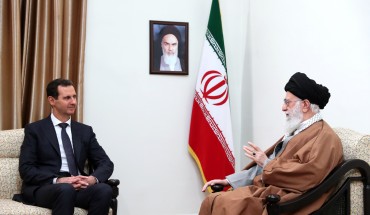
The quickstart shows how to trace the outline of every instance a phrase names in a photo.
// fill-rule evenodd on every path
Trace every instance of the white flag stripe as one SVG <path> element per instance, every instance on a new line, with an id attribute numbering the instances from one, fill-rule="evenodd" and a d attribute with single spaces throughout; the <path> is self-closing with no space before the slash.
<path id="1" fill-rule="evenodd" d="M 233 141 L 231 127 L 232 129 L 230 117 L 229 100 L 227 100 L 225 104 L 220 106 L 215 106 L 207 102 L 203 97 L 202 92 L 203 91 L 201 81 L 203 76 L 206 72 L 211 70 L 215 70 L 221 73 L 223 77 L 226 77 L 226 73 L 225 68 L 212 47 L 208 41 L 209 40 L 205 40 L 203 50 L 202 58 L 202 62 L 208 62 L 206 63 L 202 63 L 200 67 L 198 79 L 196 87 L 197 92 L 203 100 L 203 102 L 213 118 L 222 132 L 225 138 L 229 148 L 234 155 Z M 219 91 L 215 91 L 216 94 L 223 90 L 224 89 L 219 89 Z"/>

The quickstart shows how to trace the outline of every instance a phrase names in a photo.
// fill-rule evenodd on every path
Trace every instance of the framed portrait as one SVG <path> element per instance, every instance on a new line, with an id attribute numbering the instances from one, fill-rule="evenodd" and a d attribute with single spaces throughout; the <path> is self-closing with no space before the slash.
<path id="1" fill-rule="evenodd" d="M 151 20 L 150 19 L 150 74 L 163 74 L 184 75 L 188 75 L 188 23 L 184 22 L 155 21 Z"/>

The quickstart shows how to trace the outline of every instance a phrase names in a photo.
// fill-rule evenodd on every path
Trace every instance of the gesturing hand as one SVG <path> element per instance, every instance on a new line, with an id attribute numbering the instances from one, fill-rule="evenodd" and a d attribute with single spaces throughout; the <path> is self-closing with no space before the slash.
<path id="1" fill-rule="evenodd" d="M 249 158 L 256 162 L 258 165 L 262 167 L 264 163 L 268 158 L 264 152 L 256 145 L 251 142 L 248 142 L 249 146 L 243 146 L 243 150 L 245 151 L 245 155 Z"/>

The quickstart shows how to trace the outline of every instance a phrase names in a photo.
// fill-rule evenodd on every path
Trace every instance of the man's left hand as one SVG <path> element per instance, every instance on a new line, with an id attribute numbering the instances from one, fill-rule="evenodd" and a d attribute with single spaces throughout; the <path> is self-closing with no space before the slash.
<path id="1" fill-rule="evenodd" d="M 251 142 L 248 142 L 249 146 L 243 146 L 243 150 L 245 151 L 245 155 L 254 161 L 260 166 L 263 167 L 264 163 L 268 158 L 264 152 L 256 145 Z"/>

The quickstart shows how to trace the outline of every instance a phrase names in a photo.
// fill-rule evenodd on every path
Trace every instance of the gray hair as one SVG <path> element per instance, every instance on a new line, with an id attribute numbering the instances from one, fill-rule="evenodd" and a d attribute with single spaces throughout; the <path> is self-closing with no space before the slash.
<path id="1" fill-rule="evenodd" d="M 320 110 L 319 106 L 315 104 L 311 104 L 310 106 L 312 111 L 315 113 L 319 113 L 320 111 Z"/>

